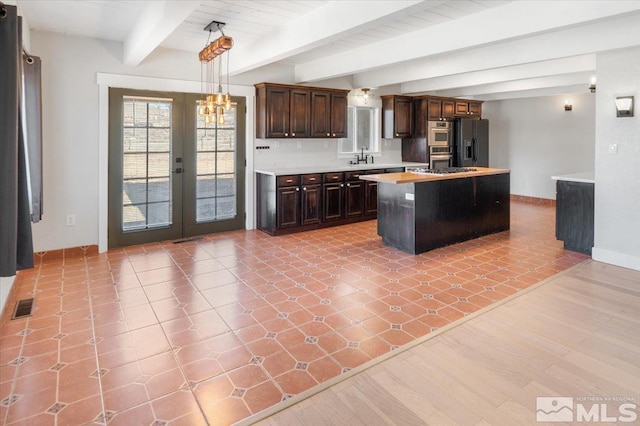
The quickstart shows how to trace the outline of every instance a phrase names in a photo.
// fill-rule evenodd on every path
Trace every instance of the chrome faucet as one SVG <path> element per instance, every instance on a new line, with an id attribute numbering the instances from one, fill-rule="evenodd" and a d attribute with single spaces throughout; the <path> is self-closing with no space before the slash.
<path id="1" fill-rule="evenodd" d="M 355 161 L 353 160 L 348 163 L 353 165 L 363 163 L 368 164 L 369 157 L 371 160 L 371 164 L 375 163 L 374 162 L 373 156 L 368 154 L 366 156 L 364 153 L 364 147 L 361 148 L 361 153 L 360 155 L 356 154 L 356 159 Z"/>

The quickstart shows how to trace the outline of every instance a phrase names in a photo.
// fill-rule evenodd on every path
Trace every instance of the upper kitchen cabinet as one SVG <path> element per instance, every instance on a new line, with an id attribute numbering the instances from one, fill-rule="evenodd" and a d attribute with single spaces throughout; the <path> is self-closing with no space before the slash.
<path id="1" fill-rule="evenodd" d="M 382 102 L 382 137 L 387 139 L 392 138 L 411 138 L 413 129 L 413 98 L 408 96 L 386 95 L 388 96 L 381 96 Z"/>
<path id="2" fill-rule="evenodd" d="M 331 92 L 331 137 L 336 138 L 346 138 L 348 125 L 347 122 L 347 111 L 348 109 L 347 92 Z"/>
<path id="3" fill-rule="evenodd" d="M 455 117 L 454 110 L 455 108 L 453 100 L 448 99 L 428 98 L 428 112 L 427 116 L 429 121 L 444 121 L 451 120 Z"/>
<path id="4" fill-rule="evenodd" d="M 271 85 L 261 84 L 256 86 L 257 91 L 256 136 L 260 138 L 275 138 L 308 137 L 310 130 L 310 94 L 308 90 L 302 90 L 281 85 Z"/>
<path id="5" fill-rule="evenodd" d="M 256 114 L 256 138 L 310 138 L 345 137 L 347 125 L 347 90 L 339 90 L 267 83 L 256 84 L 257 107 Z"/>
<path id="6" fill-rule="evenodd" d="M 313 90 L 311 93 L 311 137 L 316 138 L 343 138 L 347 136 L 347 95 L 341 91 L 339 92 L 330 92 L 326 90 Z"/>
<path id="7" fill-rule="evenodd" d="M 455 100 L 455 115 L 460 117 L 461 116 L 467 117 L 470 116 L 474 116 L 481 117 L 482 102 L 477 101 Z"/>

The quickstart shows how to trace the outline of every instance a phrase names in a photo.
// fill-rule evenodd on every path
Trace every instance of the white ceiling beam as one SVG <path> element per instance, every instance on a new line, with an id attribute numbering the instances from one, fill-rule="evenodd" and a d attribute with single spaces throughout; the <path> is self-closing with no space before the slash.
<path id="1" fill-rule="evenodd" d="M 458 88 L 463 87 L 483 85 L 494 83 L 563 74 L 581 72 L 595 73 L 596 65 L 596 54 L 578 56 L 518 65 L 478 71 L 463 74 L 449 75 L 405 83 L 401 85 L 401 94 L 413 94 Z"/>
<path id="2" fill-rule="evenodd" d="M 282 60 L 341 38 L 349 34 L 373 27 L 381 22 L 392 19 L 400 14 L 407 14 L 416 9 L 424 9 L 443 3 L 445 0 L 435 1 L 412 0 L 406 1 L 384 1 L 366 2 L 366 7 L 362 1 L 344 1 L 328 2 L 282 27 L 275 33 L 247 46 L 234 46 L 229 74 L 233 75 L 251 70 L 273 62 Z"/>
<path id="3" fill-rule="evenodd" d="M 591 72 L 575 72 L 573 73 L 561 74 L 555 75 L 494 83 L 465 87 L 461 87 L 454 89 L 429 92 L 428 93 L 435 96 L 454 97 L 459 97 L 475 99 L 484 99 L 483 95 L 494 93 L 500 93 L 527 90 L 533 90 L 556 87 L 576 86 L 581 85 L 583 91 L 587 91 Z"/>
<path id="4" fill-rule="evenodd" d="M 484 101 L 491 101 L 511 99 L 517 99 L 547 96 L 567 95 L 570 100 L 570 94 L 581 93 L 588 93 L 588 92 L 583 85 L 572 85 L 568 86 L 562 86 L 536 89 L 526 90 L 521 90 L 508 92 L 494 93 L 481 96 Z"/>
<path id="5" fill-rule="evenodd" d="M 423 90 L 421 80 L 448 75 L 467 73 L 482 70 L 493 69 L 562 58 L 577 56 L 614 49 L 629 47 L 640 44 L 640 14 L 636 13 L 627 16 L 515 40 L 444 54 L 407 64 L 403 64 L 354 75 L 354 87 L 378 87 L 407 81 L 404 86 L 407 91 Z M 418 81 L 414 88 L 413 81 Z"/>
<path id="6" fill-rule="evenodd" d="M 146 7 L 140 18 L 133 27 L 132 31 L 124 42 L 123 55 L 123 63 L 127 65 L 137 66 L 175 30 L 199 5 L 199 1 L 176 1 L 164 0 L 158 1 L 148 2 Z"/>
<path id="7" fill-rule="evenodd" d="M 378 42 L 295 66 L 296 83 L 309 82 L 351 74 L 440 54 L 528 36 L 610 17 L 621 14 L 636 12 L 640 10 L 640 1 L 614 1 L 602 2 L 580 1 L 529 1 L 523 0 L 510 3 L 455 20 Z"/>

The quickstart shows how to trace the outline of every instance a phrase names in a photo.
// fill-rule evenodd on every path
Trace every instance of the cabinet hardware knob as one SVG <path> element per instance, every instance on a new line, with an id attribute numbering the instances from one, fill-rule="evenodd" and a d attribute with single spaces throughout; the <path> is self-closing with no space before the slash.
<path id="1" fill-rule="evenodd" d="M 299 189 L 300 188 L 296 187 L 296 191 L 299 191 Z"/>
<path id="2" fill-rule="evenodd" d="M 315 181 L 317 179 L 315 178 L 310 178 L 311 181 Z"/>
<path id="3" fill-rule="evenodd" d="M 285 133 L 285 136 L 288 136 L 288 133 Z"/>
<path id="4" fill-rule="evenodd" d="M 292 133 L 292 136 L 295 137 L 295 133 Z"/>
<path id="5" fill-rule="evenodd" d="M 348 183 L 345 185 L 348 187 L 350 187 L 350 184 Z"/>
<path id="6" fill-rule="evenodd" d="M 290 183 L 294 180 L 290 179 L 287 179 L 286 182 L 288 183 Z"/>
<path id="7" fill-rule="evenodd" d="M 334 137 L 337 135 L 334 133 L 333 136 Z"/>
<path id="8" fill-rule="evenodd" d="M 327 133 L 327 136 L 330 136 L 330 133 Z"/>
<path id="9" fill-rule="evenodd" d="M 344 187 L 344 184 L 341 184 L 340 187 Z"/>
<path id="10" fill-rule="evenodd" d="M 305 187 L 303 187 L 303 191 L 307 191 L 307 188 Z"/>

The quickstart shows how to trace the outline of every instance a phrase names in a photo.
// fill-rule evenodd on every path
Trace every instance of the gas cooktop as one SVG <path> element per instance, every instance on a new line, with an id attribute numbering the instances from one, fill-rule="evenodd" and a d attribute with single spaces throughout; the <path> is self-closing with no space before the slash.
<path id="1" fill-rule="evenodd" d="M 450 167 L 448 168 L 429 169 L 427 168 L 416 168 L 412 170 L 413 173 L 424 174 L 431 174 L 442 175 L 446 174 L 459 173 L 476 171 L 478 170 L 474 168 L 456 167 Z"/>

